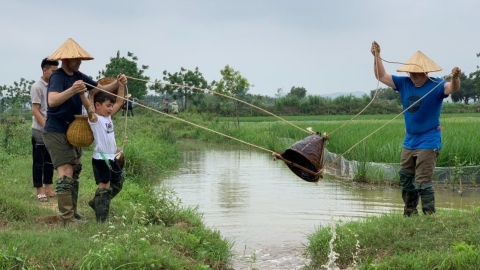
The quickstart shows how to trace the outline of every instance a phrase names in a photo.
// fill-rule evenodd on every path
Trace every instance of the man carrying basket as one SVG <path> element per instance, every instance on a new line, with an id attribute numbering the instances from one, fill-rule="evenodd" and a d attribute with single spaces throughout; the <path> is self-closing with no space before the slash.
<path id="1" fill-rule="evenodd" d="M 50 60 L 61 60 L 62 64 L 60 68 L 51 75 L 48 88 L 47 101 L 48 101 L 47 114 L 47 119 L 43 136 L 46 148 L 51 156 L 53 164 L 57 172 L 56 190 L 58 202 L 59 213 L 65 225 L 77 225 L 82 217 L 77 211 L 77 204 L 79 185 L 79 176 L 82 169 L 82 165 L 80 160 L 82 153 L 81 148 L 74 147 L 68 140 L 66 134 L 69 127 L 77 115 L 82 114 L 82 104 L 80 95 L 84 95 L 87 90 L 91 90 L 92 87 L 85 85 L 84 82 L 110 92 L 112 92 L 118 88 L 120 84 L 117 80 L 105 86 L 99 84 L 84 74 L 79 71 L 82 60 L 93 60 L 93 57 L 88 53 L 73 40 L 69 38 L 64 44 L 47 59 Z M 127 79 L 123 74 L 118 77 L 122 84 L 127 84 Z"/>

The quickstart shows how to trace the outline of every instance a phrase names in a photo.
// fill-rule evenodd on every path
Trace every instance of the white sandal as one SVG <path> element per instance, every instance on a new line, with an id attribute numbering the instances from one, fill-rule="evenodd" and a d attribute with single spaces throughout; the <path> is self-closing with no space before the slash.
<path id="1" fill-rule="evenodd" d="M 42 202 L 48 202 L 48 197 L 44 194 L 37 194 L 37 201 Z"/>

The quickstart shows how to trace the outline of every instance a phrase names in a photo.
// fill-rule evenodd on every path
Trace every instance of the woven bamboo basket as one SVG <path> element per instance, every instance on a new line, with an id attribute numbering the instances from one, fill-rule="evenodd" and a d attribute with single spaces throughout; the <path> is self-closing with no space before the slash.
<path id="1" fill-rule="evenodd" d="M 318 182 L 320 178 L 324 178 L 320 172 L 323 167 L 323 157 L 325 145 L 325 138 L 317 134 L 313 134 L 294 144 L 281 155 L 285 159 L 287 160 L 286 163 L 290 170 L 303 180 L 310 182 Z"/>
<path id="2" fill-rule="evenodd" d="M 125 164 L 125 155 L 122 149 L 121 148 L 117 148 L 117 149 L 116 153 L 115 158 L 118 162 L 119 165 L 121 169 L 123 169 Z"/>
<path id="3" fill-rule="evenodd" d="M 80 147 L 88 147 L 93 143 L 94 139 L 93 133 L 88 123 L 88 116 L 84 115 L 75 115 L 75 119 L 70 125 L 67 131 L 66 135 L 68 140 L 73 146 Z"/>
<path id="4" fill-rule="evenodd" d="M 115 81 L 116 79 L 117 78 L 109 77 L 104 77 L 106 78 L 99 79 L 97 82 L 102 85 L 105 86 Z"/>
<path id="5" fill-rule="evenodd" d="M 110 77 L 106 77 L 99 79 L 97 82 L 102 85 L 105 86 L 110 84 L 116 80 L 116 78 Z M 116 88 L 112 93 L 112 94 L 117 95 L 118 93 L 118 88 Z M 96 94 L 96 91 L 95 92 Z"/>

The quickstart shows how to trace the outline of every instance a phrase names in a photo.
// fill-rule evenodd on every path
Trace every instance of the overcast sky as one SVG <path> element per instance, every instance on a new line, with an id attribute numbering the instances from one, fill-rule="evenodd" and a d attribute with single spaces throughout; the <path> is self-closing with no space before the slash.
<path id="1" fill-rule="evenodd" d="M 320 95 L 336 92 L 368 92 L 378 86 L 372 70 L 373 58 L 370 52 L 371 43 L 375 40 L 381 45 L 383 58 L 388 61 L 405 62 L 417 51 L 421 51 L 444 69 L 431 75 L 440 76 L 448 74 L 454 66 L 459 66 L 467 74 L 476 70 L 480 60 L 476 55 L 480 50 L 480 0 L 453 1 L 449 0 L 424 1 L 420 0 L 387 1 L 383 0 L 317 0 L 277 1 L 248 0 L 166 1 L 158 0 L 114 1 L 100 0 L 66 1 L 2 0 L 0 48 L 1 60 L 0 85 L 12 85 L 21 78 L 38 80 L 41 75 L 40 61 L 52 53 L 69 38 L 73 39 L 96 59 L 89 61 L 83 61 L 80 71 L 95 78 L 119 49 L 124 57 L 129 50 L 139 57 L 139 65 L 150 65 L 145 74 L 152 79 L 162 79 L 162 71 L 176 72 L 181 68 L 193 69 L 198 66 L 208 82 L 221 79 L 220 71 L 228 64 L 254 84 L 249 93 L 274 96 L 278 88 L 283 87 L 286 93 L 295 85 L 307 88 L 307 94 Z M 388 73 L 395 74 L 400 65 L 384 63 Z"/>

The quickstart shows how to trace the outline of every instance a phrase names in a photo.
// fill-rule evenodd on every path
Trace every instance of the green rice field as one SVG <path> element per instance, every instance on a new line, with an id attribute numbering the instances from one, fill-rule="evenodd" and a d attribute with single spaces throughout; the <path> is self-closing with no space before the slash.
<path id="1" fill-rule="evenodd" d="M 310 127 L 315 131 L 327 134 L 329 138 L 326 147 L 330 152 L 341 154 L 346 158 L 350 160 L 367 161 L 383 163 L 398 163 L 405 132 L 403 116 L 401 115 L 392 121 L 396 115 L 362 115 L 347 123 L 354 116 L 290 116 L 283 119 L 303 129 Z M 480 118 L 478 114 L 442 114 L 441 119 L 443 147 L 436 165 L 440 167 L 447 167 L 454 166 L 454 158 L 456 157 L 466 165 L 480 165 L 480 143 L 478 139 L 478 132 L 480 125 Z M 289 146 L 284 143 L 273 142 L 273 141 L 288 142 L 299 140 L 309 135 L 295 127 L 272 116 L 267 117 L 244 117 L 240 119 L 241 123 L 240 129 L 229 129 L 229 132 L 249 141 L 253 141 L 264 147 L 277 151 Z M 228 122 L 232 118 L 221 118 L 220 122 Z M 281 138 L 293 139 L 285 141 Z M 344 153 L 353 147 L 350 152 Z"/>

